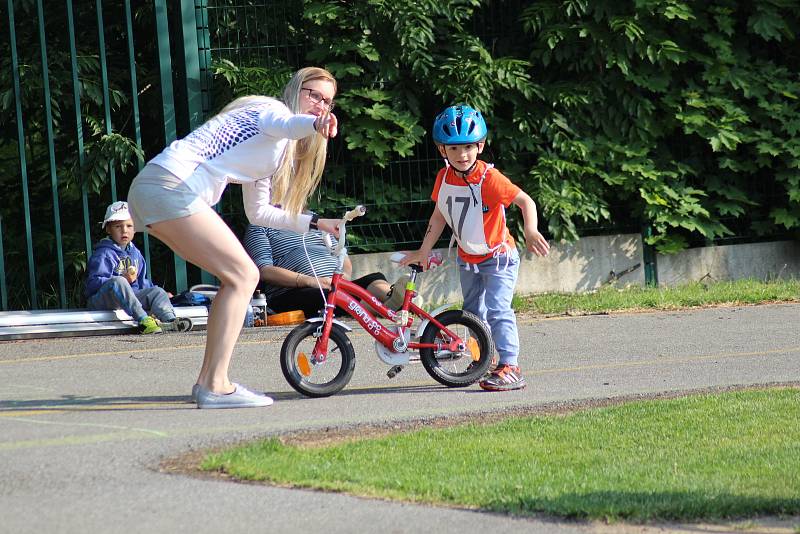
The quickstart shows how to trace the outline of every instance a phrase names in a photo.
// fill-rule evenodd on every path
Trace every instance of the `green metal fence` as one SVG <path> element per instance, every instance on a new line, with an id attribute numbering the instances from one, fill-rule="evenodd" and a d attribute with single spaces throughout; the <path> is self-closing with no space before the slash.
<path id="1" fill-rule="evenodd" d="M 0 155 L 4 195 L 0 215 L 0 308 L 65 307 L 79 303 L 83 270 L 93 242 L 100 237 L 98 224 L 107 203 L 125 196 L 130 181 L 144 161 L 143 135 L 162 145 L 177 136 L 172 56 L 176 44 L 169 41 L 176 24 L 181 23 L 188 39 L 181 43 L 186 65 L 199 65 L 194 0 L 183 0 L 168 7 L 166 0 L 157 0 L 133 10 L 129 0 L 64 3 L 4 0 L 0 33 L 3 54 L 2 79 Z M 203 119 L 196 67 L 190 84 L 186 75 L 175 77 L 186 84 L 188 114 L 182 118 L 187 128 Z M 175 288 L 186 287 L 186 266 L 180 258 L 174 258 Z M 139 97 L 146 93 L 148 106 L 158 103 L 146 113 L 147 127 L 144 131 Z M 141 238 L 149 262 L 152 247 L 146 235 Z M 162 125 L 158 136 L 153 136 L 155 123 Z M 150 98 L 156 87 L 160 89 L 160 98 Z"/>
<path id="2" fill-rule="evenodd" d="M 224 1 L 194 0 L 133 2 L 126 0 L 44 2 L 40 0 L 0 0 L 0 149 L 2 201 L 0 205 L 0 310 L 81 307 L 84 271 L 93 243 L 103 236 L 98 224 L 108 203 L 125 197 L 131 180 L 146 161 L 174 139 L 186 134 L 225 102 L 212 74 L 215 62 L 225 61 L 288 72 L 304 65 L 304 45 L 287 29 L 303 23 L 293 2 L 273 0 Z M 342 157 L 343 146 L 333 143 L 328 177 L 311 206 L 335 216 L 343 206 L 363 202 L 374 215 L 354 233 L 360 250 L 384 250 L 418 242 L 430 212 L 428 195 L 439 160 L 426 144 L 416 156 L 381 167 L 348 164 Z M 154 281 L 173 291 L 181 291 L 194 283 L 214 281 L 206 274 L 185 262 L 142 232 L 135 239 L 144 252 Z M 227 193 L 217 208 L 235 231 L 243 231 L 244 222 L 239 195 Z M 407 206 L 405 221 L 381 218 L 382 207 L 401 203 Z"/>

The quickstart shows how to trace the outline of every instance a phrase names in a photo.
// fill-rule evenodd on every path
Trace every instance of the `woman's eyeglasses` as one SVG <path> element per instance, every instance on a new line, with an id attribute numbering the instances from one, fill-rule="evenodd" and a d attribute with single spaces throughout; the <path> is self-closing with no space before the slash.
<path id="1" fill-rule="evenodd" d="M 308 97 L 314 104 L 318 104 L 322 103 L 325 108 L 329 111 L 333 110 L 335 106 L 335 102 L 331 99 L 327 99 L 319 92 L 315 90 L 309 88 L 301 87 L 300 91 L 308 91 Z"/>

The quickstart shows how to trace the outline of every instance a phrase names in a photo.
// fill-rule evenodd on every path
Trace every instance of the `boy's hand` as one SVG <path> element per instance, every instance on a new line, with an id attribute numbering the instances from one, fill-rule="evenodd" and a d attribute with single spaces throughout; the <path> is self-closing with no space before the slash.
<path id="1" fill-rule="evenodd" d="M 417 250 L 415 251 L 410 251 L 406 253 L 405 257 L 400 260 L 398 264 L 402 266 L 407 266 L 412 264 L 416 264 L 420 265 L 425 269 L 429 252 L 425 252 L 421 250 Z"/>
<path id="2" fill-rule="evenodd" d="M 539 256 L 545 256 L 549 253 L 550 245 L 538 230 L 531 228 L 525 228 L 525 238 L 527 250 Z"/>
<path id="3" fill-rule="evenodd" d="M 123 275 L 125 279 L 130 283 L 128 284 L 133 284 L 136 280 L 138 276 L 138 271 L 135 266 L 131 265 L 126 270 Z"/>

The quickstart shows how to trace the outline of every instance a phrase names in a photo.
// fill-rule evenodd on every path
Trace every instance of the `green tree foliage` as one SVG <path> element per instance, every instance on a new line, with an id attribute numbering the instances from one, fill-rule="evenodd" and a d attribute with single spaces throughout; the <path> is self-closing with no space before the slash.
<path id="1" fill-rule="evenodd" d="M 712 239 L 732 234 L 731 226 L 749 233 L 774 232 L 777 225 L 790 229 L 800 228 L 798 190 L 798 82 L 798 3 L 790 1 L 733 2 L 729 1 L 693 2 L 641 0 L 632 3 L 606 2 L 538 2 L 524 10 L 522 20 L 532 48 L 529 56 L 544 88 L 547 113 L 537 117 L 547 154 L 531 169 L 542 189 L 540 200 L 548 211 L 550 226 L 572 233 L 570 211 L 552 211 L 566 191 L 591 209 L 589 217 L 612 212 L 607 207 L 618 203 L 635 220 L 654 226 L 652 241 L 663 253 L 681 248 L 692 235 Z"/>
<path id="2" fill-rule="evenodd" d="M 549 230 L 555 238 L 575 239 L 585 226 L 653 227 L 649 242 L 665 253 L 682 249 L 691 241 L 712 240 L 734 234 L 761 235 L 800 228 L 799 89 L 798 2 L 787 0 L 744 2 L 720 0 L 702 3 L 667 0 L 639 0 L 631 2 L 564 0 L 517 2 L 377 0 L 354 2 L 307 0 L 305 12 L 312 44 L 308 59 L 331 67 L 347 89 L 339 99 L 348 113 L 347 146 L 356 154 L 382 164 L 389 155 L 403 156 L 422 139 L 435 111 L 446 104 L 464 101 L 486 112 L 490 127 L 490 144 L 500 166 L 527 189 L 540 203 Z M 490 24 L 500 19 L 503 27 L 493 33 Z"/>

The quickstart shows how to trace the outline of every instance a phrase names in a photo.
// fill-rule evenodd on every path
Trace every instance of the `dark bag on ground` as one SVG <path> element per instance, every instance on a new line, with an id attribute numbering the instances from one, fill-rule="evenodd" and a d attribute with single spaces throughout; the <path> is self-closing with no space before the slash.
<path id="1" fill-rule="evenodd" d="M 204 306 L 209 307 L 211 303 L 211 299 L 207 296 L 197 292 L 189 291 L 185 291 L 177 295 L 173 296 L 170 300 L 173 306 Z"/>

